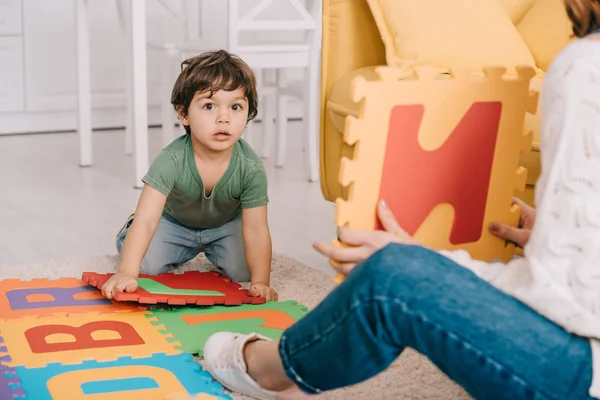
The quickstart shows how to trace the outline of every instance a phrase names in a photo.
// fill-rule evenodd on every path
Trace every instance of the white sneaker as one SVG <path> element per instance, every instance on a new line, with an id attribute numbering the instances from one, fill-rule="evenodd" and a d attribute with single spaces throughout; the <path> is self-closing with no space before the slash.
<path id="1" fill-rule="evenodd" d="M 310 395 L 303 392 L 295 385 L 281 392 L 272 391 L 261 388 L 258 384 L 247 372 L 247 366 L 244 359 L 243 352 L 245 345 L 249 342 L 257 340 L 272 340 L 259 334 L 254 333 L 247 335 L 224 332 L 219 332 L 209 337 L 204 346 L 203 352 L 205 368 L 214 378 L 229 390 L 250 396 L 260 400 L 300 400 L 313 399 L 315 395 Z"/>
<path id="2" fill-rule="evenodd" d="M 247 335 L 237 334 L 226 332 L 219 332 L 209 337 L 204 346 L 203 355 L 207 371 L 219 382 L 225 387 L 232 391 L 245 394 L 256 398 L 260 400 L 276 400 L 277 396 L 277 392 L 263 389 L 247 374 L 247 366 L 244 359 L 243 352 L 246 343 L 256 340 L 271 340 L 263 336 L 255 333 Z"/>

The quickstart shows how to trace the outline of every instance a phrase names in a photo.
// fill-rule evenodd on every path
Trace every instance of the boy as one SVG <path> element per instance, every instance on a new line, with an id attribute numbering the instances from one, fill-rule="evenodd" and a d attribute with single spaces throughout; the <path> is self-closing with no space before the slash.
<path id="1" fill-rule="evenodd" d="M 201 54 L 182 62 L 182 70 L 173 88 L 171 101 L 186 132 L 162 150 L 149 168 L 135 213 L 128 220 L 117 236 L 117 247 L 121 255 L 117 273 L 109 279 L 102 288 L 103 295 L 110 299 L 118 292 L 136 290 L 138 273 L 155 274 L 162 273 L 197 256 L 201 251 L 224 274 L 235 281 L 251 281 L 250 295 L 277 301 L 277 292 L 270 287 L 270 274 L 272 245 L 267 218 L 267 178 L 262 161 L 241 137 L 247 123 L 257 115 L 257 94 L 255 78 L 249 66 L 236 56 L 221 50 Z"/>

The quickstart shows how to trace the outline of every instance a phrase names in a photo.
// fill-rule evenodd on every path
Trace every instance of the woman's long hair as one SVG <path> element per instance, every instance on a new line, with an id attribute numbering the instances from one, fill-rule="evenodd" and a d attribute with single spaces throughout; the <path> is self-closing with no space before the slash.
<path id="1" fill-rule="evenodd" d="M 581 38 L 600 28 L 600 0 L 565 0 L 567 13 L 573 25 L 573 34 L 577 37 Z"/>

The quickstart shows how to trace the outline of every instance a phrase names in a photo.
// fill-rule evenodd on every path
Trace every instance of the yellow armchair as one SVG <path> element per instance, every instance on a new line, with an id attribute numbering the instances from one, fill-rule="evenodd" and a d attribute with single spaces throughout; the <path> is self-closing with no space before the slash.
<path id="1" fill-rule="evenodd" d="M 320 118 L 320 179 L 322 193 L 326 200 L 333 201 L 340 197 L 346 197 L 345 190 L 339 182 L 340 162 L 343 156 L 352 157 L 352 147 L 344 143 L 342 137 L 347 116 L 357 116 L 358 106 L 350 98 L 351 81 L 358 75 L 368 80 L 376 80 L 375 67 L 389 64 L 389 52 L 390 40 L 385 44 L 384 37 L 372 11 L 373 3 L 385 3 L 385 0 L 323 0 L 323 25 Z M 477 1 L 496 1 L 500 3 L 501 12 L 505 13 L 512 23 L 510 27 L 518 33 L 538 70 L 537 76 L 532 80 L 531 88 L 537 90 L 542 88 L 544 73 L 553 58 L 571 39 L 570 25 L 562 0 L 472 0 Z M 533 151 L 521 158 L 521 164 L 528 169 L 526 192 L 516 194 L 532 205 L 534 186 L 540 173 L 539 160 L 540 137 L 539 132 L 540 113 L 526 118 L 525 128 L 534 132 Z M 388 6 L 395 6 L 393 0 Z M 423 24 L 432 23 L 425 20 Z M 410 1 L 396 0 L 405 3 Z"/>

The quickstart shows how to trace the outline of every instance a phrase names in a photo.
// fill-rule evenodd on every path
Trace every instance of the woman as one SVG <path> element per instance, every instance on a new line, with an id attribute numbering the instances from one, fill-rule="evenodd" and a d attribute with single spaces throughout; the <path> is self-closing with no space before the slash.
<path id="1" fill-rule="evenodd" d="M 310 313 L 284 332 L 279 341 L 271 341 L 257 335 L 216 334 L 207 341 L 204 352 L 208 371 L 226 387 L 261 399 L 296 398 L 361 382 L 382 372 L 408 346 L 425 355 L 444 372 L 477 399 L 600 399 L 600 31 L 600 0 L 567 0 L 566 5 L 576 39 L 557 56 L 547 74 L 542 95 L 542 172 L 536 190 L 537 212 L 524 206 L 521 217 L 524 228 L 517 230 L 493 223 L 490 230 L 500 237 L 516 240 L 525 246 L 525 257 L 516 259 L 507 264 L 473 261 L 465 251 L 433 251 L 418 245 L 396 222 L 384 203 L 378 207 L 379 217 L 387 231 L 367 232 L 339 229 L 340 239 L 357 247 L 335 248 L 326 244 L 314 245 L 321 253 L 340 262 L 338 269 L 348 275 L 347 279 Z"/>

